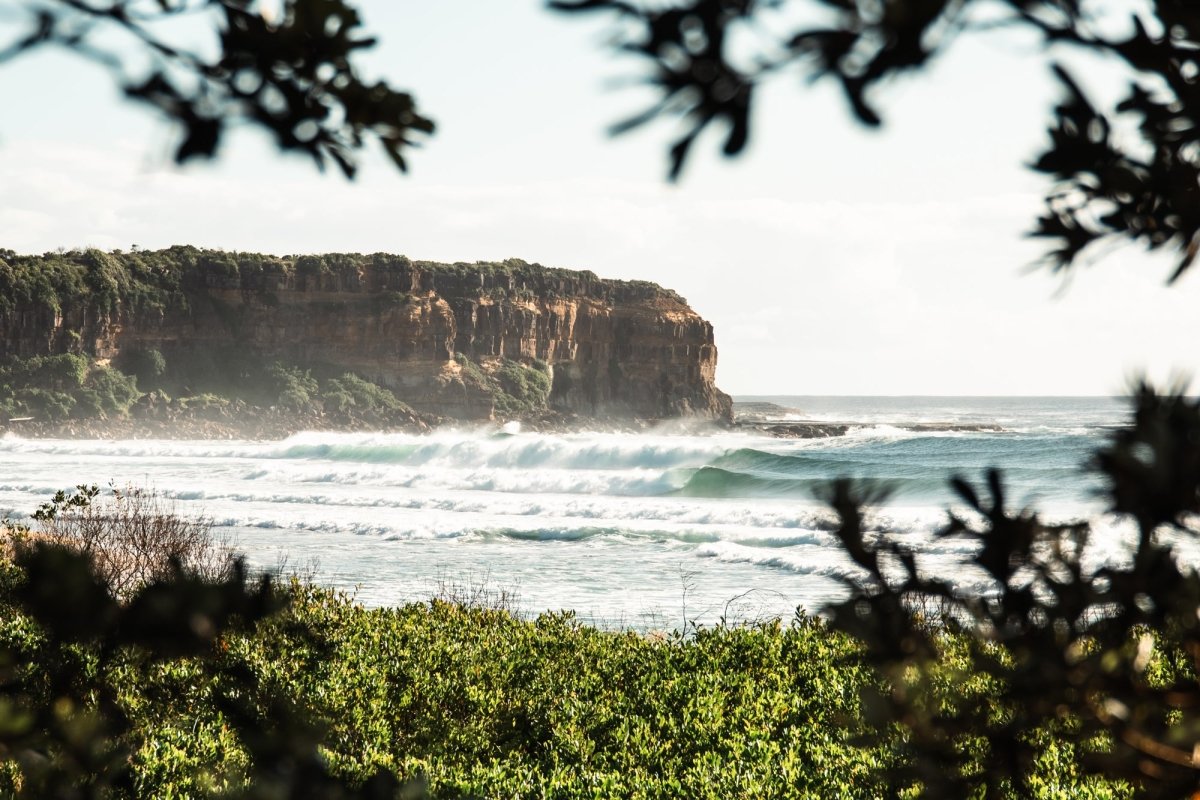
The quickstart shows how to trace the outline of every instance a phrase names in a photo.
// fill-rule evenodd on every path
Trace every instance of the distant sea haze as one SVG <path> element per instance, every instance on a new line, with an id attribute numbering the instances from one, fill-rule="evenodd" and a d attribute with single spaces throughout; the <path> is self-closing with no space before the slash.
<path id="1" fill-rule="evenodd" d="M 371 606 L 426 599 L 448 584 L 483 586 L 517 595 L 524 613 L 571 608 L 587 622 L 644 629 L 775 616 L 790 618 L 798 606 L 814 612 L 843 591 L 836 578 L 850 567 L 834 541 L 832 516 L 813 496 L 814 487 L 842 474 L 886 483 L 895 489 L 892 503 L 874 515 L 873 527 L 894 533 L 923 553 L 922 565 L 971 581 L 958 567 L 969 544 L 934 537 L 952 500 L 946 481 L 954 473 L 978 480 L 989 465 L 1003 468 L 1014 506 L 1033 505 L 1049 519 L 1096 518 L 1098 558 L 1121 558 L 1122 539 L 1131 533 L 1102 514 L 1101 486 L 1082 468 L 1103 437 L 1129 415 L 1124 401 L 1108 398 L 916 398 L 755 396 L 735 398 L 764 419 L 850 424 L 844 436 L 818 439 L 779 438 L 752 431 L 691 431 L 532 433 L 498 427 L 445 429 L 428 434 L 308 433 L 273 442 L 0 439 L 0 511 L 19 519 L 58 490 L 82 483 L 147 485 L 174 502 L 179 513 L 207 515 L 221 534 L 232 536 L 254 566 L 270 569 L 282 561 L 312 568 L 316 581 L 345 590 Z M 992 430 L 938 430 L 939 425 L 997 427 Z"/>

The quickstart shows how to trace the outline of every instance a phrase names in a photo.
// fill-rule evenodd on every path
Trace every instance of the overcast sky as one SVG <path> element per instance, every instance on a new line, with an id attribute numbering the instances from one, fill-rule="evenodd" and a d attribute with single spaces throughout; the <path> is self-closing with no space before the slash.
<path id="1" fill-rule="evenodd" d="M 410 155 L 411 173 L 403 177 L 373 155 L 354 184 L 296 157 L 280 157 L 255 133 L 230 138 L 219 161 L 177 169 L 169 162 L 173 132 L 146 112 L 122 102 L 104 74 L 68 55 L 41 55 L 0 67 L 0 246 L 28 253 L 78 246 L 158 248 L 176 244 L 278 253 L 386 251 L 445 261 L 522 259 L 614 277 L 652 280 L 676 290 L 716 327 L 720 386 L 733 394 L 1101 394 L 1119 392 L 1138 370 L 1159 377 L 1195 373 L 1200 362 L 1200 274 L 1165 288 L 1170 262 L 1129 247 L 1077 273 L 1069 284 L 1044 272 L 1025 272 L 1041 251 L 1021 235 L 1032 225 L 1046 184 L 1023 168 L 1041 145 L 1055 90 L 1036 48 L 1020 39 L 963 42 L 925 75 L 889 86 L 881 95 L 888 125 L 878 134 L 855 127 L 833 85 L 810 87 L 789 76 L 762 92 L 748 154 L 732 162 L 718 157 L 718 142 L 702 139 L 680 185 L 664 183 L 669 125 L 610 140 L 604 127 L 641 107 L 646 97 L 605 84 L 636 69 L 603 51 L 601 20 L 552 16 L 535 0 L 361 0 L 365 21 L 381 42 L 368 59 L 368 71 L 414 93 L 421 108 L 439 123 L 436 136 Z M 1082 78 L 1100 93 L 1117 89 L 1115 73 L 1089 65 Z"/>

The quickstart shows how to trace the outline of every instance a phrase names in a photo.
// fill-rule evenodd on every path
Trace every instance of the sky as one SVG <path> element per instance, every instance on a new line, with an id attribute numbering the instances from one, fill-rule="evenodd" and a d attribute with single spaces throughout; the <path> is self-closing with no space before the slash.
<path id="1" fill-rule="evenodd" d="M 123 102 L 107 75 L 68 53 L 41 53 L 0 67 L 0 246 L 29 254 L 71 247 L 156 248 L 179 244 L 280 254 L 384 251 L 440 261 L 523 259 L 552 266 L 591 270 L 604 277 L 651 280 L 677 291 L 715 327 L 720 387 L 733 394 L 886 395 L 1084 395 L 1121 393 L 1139 373 L 1161 380 L 1200 372 L 1200 274 L 1165 287 L 1173 262 L 1132 247 L 1117 250 L 1065 278 L 1029 268 L 1043 251 L 1025 236 L 1040 209 L 1046 182 L 1023 167 L 1038 153 L 1056 94 L 1045 59 L 1032 41 L 1010 36 L 961 41 L 926 73 L 889 84 L 878 95 L 887 124 L 877 133 L 855 125 L 835 87 L 784 75 L 761 92 L 747 154 L 732 161 L 719 156 L 719 139 L 701 139 L 679 184 L 666 182 L 666 150 L 676 130 L 669 122 L 611 139 L 605 128 L 644 107 L 647 95 L 611 84 L 638 71 L 603 48 L 608 30 L 601 19 L 554 16 L 535 0 L 359 0 L 366 26 L 381 42 L 364 60 L 364 72 L 411 92 L 439 130 L 408 156 L 412 172 L 403 176 L 372 152 L 355 182 L 278 152 L 252 130 L 230 136 L 217 161 L 178 168 L 170 160 L 175 131 L 142 109 Z M 1119 73 L 1103 63 L 1080 63 L 1078 77 L 1101 96 L 1119 90 Z"/>

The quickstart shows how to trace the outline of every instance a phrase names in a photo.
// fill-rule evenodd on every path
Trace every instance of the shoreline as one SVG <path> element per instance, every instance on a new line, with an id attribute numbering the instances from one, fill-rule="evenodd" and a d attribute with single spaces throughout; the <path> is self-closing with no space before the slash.
<path id="1" fill-rule="evenodd" d="M 0 436 L 11 434 L 25 439 L 192 440 L 279 441 L 303 432 L 382 433 L 427 434 L 442 430 L 474 426 L 501 429 L 516 422 L 522 432 L 555 433 L 597 432 L 634 433 L 676 433 L 725 432 L 754 434 L 783 439 L 810 439 L 841 438 L 857 428 L 883 425 L 917 433 L 1003 433 L 1007 429 L 996 424 L 936 422 L 820 422 L 764 420 L 752 417 L 727 423 L 687 417 L 660 419 L 593 417 L 546 412 L 502 420 L 464 420 L 413 414 L 348 417 L 247 407 L 213 413 L 206 410 L 165 414 L 138 414 L 114 418 L 75 419 L 59 421 L 0 421 Z"/>

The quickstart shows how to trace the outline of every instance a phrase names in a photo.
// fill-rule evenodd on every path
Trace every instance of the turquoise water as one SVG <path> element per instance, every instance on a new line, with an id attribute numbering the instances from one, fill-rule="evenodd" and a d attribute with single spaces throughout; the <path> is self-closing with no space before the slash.
<path id="1" fill-rule="evenodd" d="M 1014 503 L 1035 505 L 1052 518 L 1096 517 L 1104 510 L 1099 485 L 1083 468 L 1092 452 L 1127 415 L 1121 402 L 1106 398 L 876 398 L 768 397 L 743 399 L 777 404 L 777 420 L 849 424 L 847 435 L 828 439 L 780 439 L 754 432 L 672 425 L 642 433 L 595 431 L 549 434 L 482 428 L 445 429 L 428 435 L 307 433 L 277 442 L 0 440 L 0 513 L 21 517 L 56 490 L 81 482 L 150 485 L 183 513 L 209 516 L 219 534 L 233 538 L 254 565 L 268 569 L 285 560 L 372 605 L 426 599 L 451 585 L 507 591 L 527 614 L 566 607 L 599 624 L 648 628 L 792 614 L 798 605 L 815 611 L 843 591 L 836 579 L 848 566 L 832 536 L 833 517 L 813 496 L 814 488 L 841 474 L 886 483 L 894 489 L 893 501 L 873 517 L 876 530 L 893 532 L 920 550 L 929 569 L 955 571 L 965 555 L 964 544 L 933 538 L 954 498 L 945 486 L 952 473 L 976 479 L 993 464 L 1004 469 Z M 1099 526 L 1116 548 L 1121 528 L 1101 518 Z M 996 426 L 988 431 L 944 430 L 961 425 Z"/>

